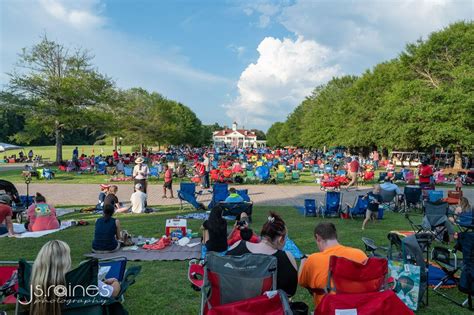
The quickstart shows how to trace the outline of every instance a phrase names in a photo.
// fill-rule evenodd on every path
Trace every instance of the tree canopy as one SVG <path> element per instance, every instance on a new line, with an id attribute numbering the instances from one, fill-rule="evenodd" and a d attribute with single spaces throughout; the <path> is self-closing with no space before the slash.
<path id="1" fill-rule="evenodd" d="M 365 148 L 382 147 L 390 149 L 416 150 L 443 147 L 458 150 L 472 150 L 474 145 L 474 22 L 458 22 L 441 31 L 431 34 L 427 39 L 408 44 L 398 58 L 379 64 L 359 77 L 347 76 L 336 78 L 321 86 L 316 87 L 311 95 L 306 98 L 287 118 L 285 122 L 275 122 L 267 132 L 268 143 L 274 146 L 299 145 L 308 147 L 341 146 L 352 148 Z"/>

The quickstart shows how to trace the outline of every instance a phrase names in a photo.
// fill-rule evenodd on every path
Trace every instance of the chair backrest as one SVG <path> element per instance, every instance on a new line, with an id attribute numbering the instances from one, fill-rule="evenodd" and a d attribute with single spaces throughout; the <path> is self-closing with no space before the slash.
<path id="1" fill-rule="evenodd" d="M 436 203 L 426 202 L 425 205 L 425 217 L 429 222 L 432 227 L 438 226 L 439 225 L 447 221 L 448 220 L 447 215 L 447 214 L 449 207 L 448 203 L 443 202 L 441 203 Z"/>
<path id="2" fill-rule="evenodd" d="M 405 200 L 409 203 L 415 204 L 421 201 L 422 191 L 420 187 L 406 186 L 405 186 L 404 190 L 404 194 Z"/>
<path id="3" fill-rule="evenodd" d="M 381 189 L 380 192 L 381 198 L 382 196 L 382 201 L 386 203 L 388 202 L 392 202 L 394 199 L 396 195 L 396 191 L 395 190 L 389 191 Z"/>
<path id="4" fill-rule="evenodd" d="M 428 198 L 429 202 L 437 202 L 437 201 L 442 199 L 443 197 L 443 191 L 435 190 L 430 190 L 428 194 Z"/>
<path id="5" fill-rule="evenodd" d="M 89 286 L 97 286 L 98 280 L 98 262 L 95 258 L 82 263 L 76 268 L 70 271 L 66 275 L 66 286 L 74 287 L 79 285 L 85 288 Z M 90 307 L 97 306 L 101 308 L 101 305 L 108 300 L 98 295 L 93 299 L 89 296 L 87 290 L 68 290 L 68 295 L 63 308 L 64 310 L 77 309 L 84 307 Z M 20 260 L 18 272 L 18 281 L 19 287 L 18 294 L 18 298 L 28 300 L 30 299 L 30 280 L 33 266 L 24 260 Z"/>
<path id="6" fill-rule="evenodd" d="M 316 215 L 316 200 L 314 199 L 306 199 L 304 200 L 305 208 L 305 214 L 308 215 Z"/>
<path id="7" fill-rule="evenodd" d="M 229 194 L 228 189 L 228 184 L 226 183 L 215 183 L 213 186 L 213 192 L 212 199 L 209 204 L 207 208 L 211 209 L 220 202 L 225 201 Z"/>
<path id="8" fill-rule="evenodd" d="M 158 169 L 157 167 L 150 167 L 150 175 L 156 177 L 158 177 L 159 176 Z"/>
<path id="9" fill-rule="evenodd" d="M 277 258 L 273 256 L 260 254 L 246 254 L 239 256 L 220 256 L 212 252 L 208 252 L 206 258 L 204 284 L 202 292 L 205 302 L 212 306 L 216 306 L 234 302 L 251 298 L 261 295 L 266 291 L 275 290 L 276 286 Z"/>
<path id="10" fill-rule="evenodd" d="M 132 176 L 133 172 L 133 169 L 130 167 L 124 167 L 124 175 L 127 176 Z"/>
<path id="11" fill-rule="evenodd" d="M 329 269 L 328 284 L 331 290 L 337 293 L 346 293 L 350 294 L 361 293 L 378 292 L 386 288 L 388 271 L 388 261 L 384 258 L 370 257 L 365 264 L 358 263 L 343 257 L 330 256 Z"/>
<path id="12" fill-rule="evenodd" d="M 369 204 L 368 198 L 365 198 L 365 195 L 358 195 L 355 200 L 353 208 L 350 209 L 352 215 L 353 214 L 365 214 Z"/>
<path id="13" fill-rule="evenodd" d="M 340 207 L 341 197 L 341 193 L 339 192 L 333 191 L 329 191 L 327 192 L 326 193 L 326 199 L 325 197 L 326 203 L 325 208 L 326 212 L 331 213 L 335 213 L 339 211 Z"/>
<path id="14" fill-rule="evenodd" d="M 194 195 L 195 193 L 196 188 L 196 184 L 194 183 L 189 183 L 181 182 L 180 185 L 180 191 L 181 191 L 187 194 Z"/>
<path id="15" fill-rule="evenodd" d="M 238 194 L 242 197 L 244 201 L 249 202 L 251 201 L 249 196 L 248 193 L 248 189 L 239 189 L 241 190 L 236 190 L 237 194 Z"/>
<path id="16" fill-rule="evenodd" d="M 118 280 L 118 281 L 122 281 L 125 274 L 126 267 L 127 263 L 127 258 L 123 257 L 116 257 L 118 258 L 113 258 L 99 261 L 99 267 L 110 267 L 110 269 L 107 273 L 105 277 L 107 279 L 114 278 Z"/>
<path id="17" fill-rule="evenodd" d="M 388 173 L 386 172 L 381 172 L 379 173 L 379 177 L 378 181 L 382 181 L 383 180 L 387 177 Z"/>

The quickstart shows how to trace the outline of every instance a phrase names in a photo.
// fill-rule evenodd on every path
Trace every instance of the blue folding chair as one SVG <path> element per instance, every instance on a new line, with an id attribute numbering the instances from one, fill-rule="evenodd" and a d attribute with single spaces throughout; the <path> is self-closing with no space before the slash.
<path id="1" fill-rule="evenodd" d="M 344 170 L 338 170 L 336 173 L 337 176 L 345 176 L 346 175 L 346 171 Z"/>
<path id="2" fill-rule="evenodd" d="M 129 167 L 124 167 L 124 176 L 129 177 L 131 177 L 133 174 L 133 168 Z"/>
<path id="3" fill-rule="evenodd" d="M 316 200 L 314 199 L 305 199 L 304 202 L 304 216 L 316 216 Z"/>
<path id="4" fill-rule="evenodd" d="M 320 169 L 318 165 L 314 165 L 311 171 L 313 174 L 316 174 L 320 172 Z"/>
<path id="5" fill-rule="evenodd" d="M 266 166 L 260 166 L 256 168 L 255 174 L 259 181 L 261 182 L 265 182 L 269 180 L 270 176 L 270 169 Z"/>
<path id="6" fill-rule="evenodd" d="M 346 203 L 347 207 L 347 212 L 350 216 L 352 218 L 359 216 L 365 216 L 368 206 L 369 201 L 368 200 L 365 195 L 358 195 L 355 200 L 352 206 L 350 204 Z"/>
<path id="7" fill-rule="evenodd" d="M 334 171 L 333 166 L 329 164 L 326 164 L 324 167 L 324 171 L 327 173 L 333 173 Z"/>
<path id="8" fill-rule="evenodd" d="M 327 191 L 325 197 L 325 203 L 320 202 L 319 213 L 322 217 L 335 217 L 339 216 L 341 210 L 342 202 L 342 194 L 341 192 L 331 191 Z"/>
<path id="9" fill-rule="evenodd" d="M 208 209 L 211 209 L 219 203 L 225 201 L 229 194 L 228 189 L 228 184 L 226 183 L 215 183 L 213 186 L 213 191 L 212 198 L 208 206 Z"/>
<path id="10" fill-rule="evenodd" d="M 249 196 L 248 193 L 248 189 L 242 189 L 240 190 L 236 190 L 237 194 L 238 194 L 242 197 L 245 202 L 249 202 L 251 201 Z"/>
<path id="11" fill-rule="evenodd" d="M 159 175 L 158 168 L 156 167 L 150 167 L 150 176 L 155 177 L 159 177 Z"/>
<path id="12" fill-rule="evenodd" d="M 118 280 L 120 283 L 123 279 L 125 274 L 127 262 L 127 258 L 125 257 L 115 257 L 113 258 L 100 260 L 99 263 L 99 267 L 110 267 L 110 269 L 107 273 L 105 277 L 107 279 L 114 278 Z"/>
<path id="13" fill-rule="evenodd" d="M 180 200 L 180 209 L 183 209 L 183 202 L 186 202 L 198 210 L 202 210 L 203 209 L 203 205 L 197 201 L 197 196 L 200 193 L 196 193 L 196 184 L 194 183 L 187 183 L 181 182 L 180 185 L 180 189 L 177 191 L 178 197 Z"/>
<path id="14" fill-rule="evenodd" d="M 387 172 L 380 172 L 379 175 L 378 182 L 384 181 L 388 174 Z"/>
<path id="15" fill-rule="evenodd" d="M 106 167 L 107 163 L 103 161 L 101 161 L 97 164 L 97 173 L 101 174 L 105 174 L 106 172 Z"/>

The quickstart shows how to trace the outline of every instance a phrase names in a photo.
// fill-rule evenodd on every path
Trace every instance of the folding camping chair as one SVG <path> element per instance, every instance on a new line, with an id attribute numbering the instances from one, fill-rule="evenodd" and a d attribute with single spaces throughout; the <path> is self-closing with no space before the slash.
<path id="1" fill-rule="evenodd" d="M 255 182 L 257 179 L 256 175 L 255 177 L 255 172 L 252 170 L 247 170 L 246 172 L 246 176 L 245 181 L 246 183 L 251 182 Z"/>
<path id="2" fill-rule="evenodd" d="M 295 181 L 299 181 L 300 179 L 300 171 L 292 171 L 292 180 Z"/>
<path id="3" fill-rule="evenodd" d="M 219 204 L 224 208 L 223 213 L 222 215 L 226 217 L 238 217 L 244 212 L 248 215 L 250 223 L 252 220 L 253 203 L 251 202 L 246 202 L 230 203 L 220 202 Z"/>
<path id="4" fill-rule="evenodd" d="M 408 212 L 411 207 L 418 208 L 422 209 L 421 208 L 422 204 L 422 191 L 420 187 L 416 186 L 405 186 L 404 191 L 404 207 L 402 211 L 404 212 Z"/>
<path id="5" fill-rule="evenodd" d="M 396 210 L 396 200 L 397 194 L 395 190 L 389 191 L 388 191 L 381 189 L 380 192 L 381 198 L 382 196 L 382 201 L 381 205 L 385 208 L 389 209 L 390 210 Z M 391 208 L 391 206 L 393 203 L 393 208 Z"/>
<path id="6" fill-rule="evenodd" d="M 369 202 L 367 197 L 364 195 L 358 195 L 351 206 L 349 203 L 346 203 L 346 213 L 348 213 L 351 218 L 353 218 L 357 216 L 365 216 L 368 206 Z"/>
<path id="7" fill-rule="evenodd" d="M 150 176 L 153 177 L 158 178 L 159 176 L 159 172 L 157 167 L 150 167 Z"/>
<path id="8" fill-rule="evenodd" d="M 133 168 L 129 167 L 124 167 L 124 176 L 127 177 L 132 177 L 133 175 Z"/>
<path id="9" fill-rule="evenodd" d="M 181 182 L 180 185 L 180 189 L 177 191 L 178 197 L 180 200 L 180 208 L 182 211 L 183 207 L 183 202 L 187 202 L 190 205 L 195 209 L 197 210 L 201 210 L 205 209 L 202 203 L 197 202 L 197 196 L 201 194 L 196 192 L 196 184 L 194 183 L 187 183 Z"/>
<path id="10" fill-rule="evenodd" d="M 406 217 L 416 233 L 423 231 L 432 233 L 435 239 L 441 241 L 448 242 L 450 238 L 445 236 L 446 232 L 450 236 L 454 235 L 454 228 L 447 216 L 449 208 L 447 203 L 443 202 L 437 203 L 426 202 L 424 206 L 424 215 L 421 224 L 414 224 L 410 217 L 406 213 Z"/>
<path id="11" fill-rule="evenodd" d="M 212 198 L 208 206 L 208 209 L 211 209 L 216 205 L 221 202 L 225 201 L 229 194 L 228 189 L 228 184 L 226 183 L 216 183 L 213 185 L 212 194 Z"/>
<path id="12" fill-rule="evenodd" d="M 472 311 L 472 296 L 474 293 L 474 232 L 463 232 L 458 235 L 458 240 L 456 245 L 453 250 L 442 247 L 435 247 L 432 252 L 432 260 L 436 262 L 444 272 L 445 276 L 440 281 L 433 289 L 435 293 L 445 298 L 462 307 L 468 306 Z M 448 282 L 456 284 L 461 292 L 467 294 L 468 296 L 465 300 L 461 302 L 444 291 L 439 289 Z M 461 249 L 463 255 L 463 259 L 458 259 L 456 252 Z M 460 269 L 461 271 L 461 277 L 455 276 Z"/>
<path id="13" fill-rule="evenodd" d="M 121 282 L 121 290 L 118 297 L 112 298 L 104 298 L 97 294 L 92 300 L 88 294 L 88 290 L 68 290 L 68 296 L 63 298 L 65 299 L 62 314 L 103 314 L 104 310 L 116 314 L 128 314 L 120 302 L 129 286 L 135 283 L 135 278 L 140 272 L 142 266 L 134 266 L 127 270 Z M 97 286 L 98 280 L 98 272 L 99 264 L 96 259 L 91 259 L 82 263 L 76 268 L 70 271 L 66 275 L 66 286 L 73 287 L 80 285 L 83 287 L 93 286 Z M 32 269 L 32 265 L 24 260 L 20 260 L 18 271 L 18 283 L 19 287 L 17 301 L 16 314 L 20 314 L 24 305 L 19 304 L 19 300 L 26 301 L 30 300 L 30 280 Z"/>
<path id="14" fill-rule="evenodd" d="M 288 315 L 292 314 L 286 294 L 279 294 L 273 295 L 276 299 L 267 297 L 264 293 L 267 291 L 274 291 L 276 287 L 277 262 L 275 257 L 267 255 L 257 254 L 247 254 L 239 256 L 220 256 L 213 252 L 208 252 L 204 266 L 203 282 L 201 292 L 201 315 L 206 314 L 212 315 L 221 314 L 231 315 L 244 314 L 283 314 Z"/>
<path id="15" fill-rule="evenodd" d="M 308 216 L 316 216 L 317 214 L 316 200 L 314 199 L 305 199 L 304 202 L 304 210 L 303 214 L 305 217 Z"/>
<path id="16" fill-rule="evenodd" d="M 18 291 L 18 282 L 17 277 L 15 274 L 18 269 L 18 262 L 8 261 L 0 261 L 0 304 L 16 304 L 16 299 L 15 295 Z"/>
<path id="17" fill-rule="evenodd" d="M 342 194 L 341 192 L 333 191 L 326 191 L 325 198 L 325 203 L 320 202 L 319 213 L 322 217 L 327 217 L 325 216 L 334 217 L 338 217 L 340 214 L 342 206 Z"/>
<path id="18" fill-rule="evenodd" d="M 105 276 L 106 279 L 113 278 L 117 279 L 120 283 L 124 278 L 127 264 L 127 258 L 125 257 L 114 257 L 112 258 L 99 260 L 99 268 L 106 267 L 110 268 Z"/>
<path id="19" fill-rule="evenodd" d="M 466 212 L 455 216 L 455 220 L 454 223 L 458 228 L 461 232 L 463 232 L 474 231 L 474 212 L 470 211 L 472 212 Z"/>
<path id="20" fill-rule="evenodd" d="M 327 286 L 325 291 L 335 294 L 326 294 L 318 305 L 315 314 L 336 314 L 346 312 L 352 314 L 374 314 L 396 315 L 414 314 L 396 295 L 393 291 L 387 288 L 388 270 L 387 260 L 383 258 L 370 257 L 364 265 L 350 260 L 343 257 L 331 256 L 329 263 L 329 269 Z"/>
<path id="21" fill-rule="evenodd" d="M 388 175 L 388 173 L 386 172 L 380 172 L 379 175 L 378 182 L 381 182 L 385 180 L 385 179 Z"/>

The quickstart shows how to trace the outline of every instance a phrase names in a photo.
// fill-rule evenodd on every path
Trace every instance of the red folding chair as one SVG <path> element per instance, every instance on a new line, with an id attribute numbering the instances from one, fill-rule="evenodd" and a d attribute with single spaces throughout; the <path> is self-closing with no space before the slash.
<path id="1" fill-rule="evenodd" d="M 0 262 L 1 266 L 0 267 L 0 304 L 16 304 L 16 298 L 14 294 L 18 291 L 18 281 L 11 287 L 7 282 L 12 279 L 13 274 L 18 271 L 18 263 L 12 262 Z"/>
<path id="2" fill-rule="evenodd" d="M 373 315 L 377 314 L 392 315 L 407 315 L 413 313 L 397 296 L 393 291 L 387 289 L 388 275 L 388 264 L 386 259 L 372 257 L 367 260 L 365 264 L 361 264 L 342 257 L 331 256 L 329 266 L 328 281 L 326 292 L 332 294 L 326 294 L 318 305 L 315 314 L 335 314 L 337 310 L 355 310 L 358 315 Z"/>

